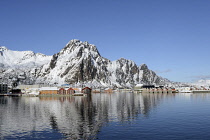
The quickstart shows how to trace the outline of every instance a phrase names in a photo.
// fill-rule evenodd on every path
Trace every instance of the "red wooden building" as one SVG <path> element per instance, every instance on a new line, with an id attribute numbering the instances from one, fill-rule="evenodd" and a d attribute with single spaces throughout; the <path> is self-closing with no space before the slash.
<path id="1" fill-rule="evenodd" d="M 88 87 L 84 87 L 86 88 L 83 88 L 81 92 L 85 94 L 90 94 L 92 90 L 92 89 Z"/>
<path id="2" fill-rule="evenodd" d="M 58 91 L 58 94 L 66 94 L 66 90 L 64 88 L 60 88 Z"/>
<path id="3" fill-rule="evenodd" d="M 74 94 L 75 92 L 76 91 L 72 88 L 68 88 L 70 89 L 67 89 L 66 93 L 69 94 Z"/>

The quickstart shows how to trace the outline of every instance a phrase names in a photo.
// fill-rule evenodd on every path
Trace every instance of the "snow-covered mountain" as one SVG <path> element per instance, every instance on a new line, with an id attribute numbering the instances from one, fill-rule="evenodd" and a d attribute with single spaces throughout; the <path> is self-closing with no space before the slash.
<path id="1" fill-rule="evenodd" d="M 193 86 L 199 87 L 198 88 L 203 86 L 204 87 L 210 87 L 210 80 L 202 79 L 200 80 L 199 80 L 193 83 L 190 84 Z"/>
<path id="2" fill-rule="evenodd" d="M 27 79 L 29 83 L 63 84 L 65 83 L 72 84 L 84 84 L 87 86 L 93 86 L 97 87 L 101 86 L 108 87 L 131 87 L 138 83 L 147 84 L 165 85 L 171 83 L 170 81 L 157 75 L 151 70 L 149 70 L 146 64 L 142 64 L 141 66 L 137 66 L 133 61 L 122 58 L 115 61 L 111 61 L 101 56 L 95 45 L 90 44 L 87 42 L 83 42 L 79 40 L 74 39 L 67 43 L 67 45 L 58 53 L 52 56 L 48 56 L 41 54 L 36 54 L 30 51 L 25 51 L 21 52 L 17 51 L 11 51 L 4 47 L 0 47 L 0 65 L 5 69 L 1 73 L 5 75 L 5 72 L 9 75 L 6 71 L 10 71 L 10 74 L 15 73 L 12 75 L 21 75 L 26 79 L 22 78 L 22 83 L 26 83 Z"/>
<path id="3" fill-rule="evenodd" d="M 51 60 L 51 56 L 47 56 L 43 54 L 39 53 L 35 53 L 31 51 L 14 51 L 10 50 L 5 47 L 0 47 L 0 66 L 3 67 L 33 67 L 40 66 L 47 63 Z"/>
<path id="4" fill-rule="evenodd" d="M 45 64 L 46 64 L 51 60 L 52 56 L 48 56 L 40 53 L 35 53 L 31 51 L 14 51 L 10 50 L 5 47 L 0 47 L 0 82 L 8 83 L 10 84 L 13 82 L 18 82 L 22 81 L 22 83 L 27 84 L 32 84 L 34 83 L 36 79 L 35 80 L 34 74 L 36 71 L 38 69 Z"/>
<path id="5" fill-rule="evenodd" d="M 43 83 L 49 80 L 50 84 L 57 83 L 68 83 L 72 84 L 73 83 L 86 84 L 92 86 L 100 86 L 125 87 L 130 87 L 138 83 L 151 84 L 164 85 L 169 83 L 170 81 L 161 77 L 157 76 L 153 71 L 149 70 L 145 63 L 139 67 L 131 60 L 127 60 L 123 58 L 115 61 L 111 61 L 101 56 L 97 49 L 95 45 L 90 44 L 87 42 L 83 42 L 79 40 L 71 40 L 61 51 L 53 56 L 52 60 L 40 70 L 37 75 L 37 82 Z"/>

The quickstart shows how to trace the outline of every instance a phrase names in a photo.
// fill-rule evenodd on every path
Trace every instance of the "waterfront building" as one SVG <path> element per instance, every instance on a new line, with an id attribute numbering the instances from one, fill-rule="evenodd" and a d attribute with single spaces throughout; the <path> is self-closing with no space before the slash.
<path id="1" fill-rule="evenodd" d="M 85 94 L 90 94 L 92 89 L 88 87 L 84 87 L 86 88 L 83 88 L 81 92 Z"/>
<path id="2" fill-rule="evenodd" d="M 92 93 L 99 93 L 103 92 L 103 89 L 98 88 L 94 88 L 93 90 L 92 88 Z"/>
<path id="3" fill-rule="evenodd" d="M 67 89 L 66 93 L 69 94 L 74 94 L 75 92 L 76 91 L 72 88 L 68 88 L 70 89 Z"/>
<path id="4" fill-rule="evenodd" d="M 6 84 L 0 84 L 0 94 L 3 94 L 8 92 L 8 85 Z"/>
<path id="5" fill-rule="evenodd" d="M 144 89 L 142 88 L 148 89 L 155 88 L 155 86 L 153 85 L 148 85 L 138 84 L 134 87 L 134 90 Z M 161 88 L 163 88 L 162 85 Z"/>
<path id="6" fill-rule="evenodd" d="M 64 94 L 62 95 L 66 94 L 66 90 L 64 88 L 60 88 L 58 91 L 58 94 Z"/>
<path id="7" fill-rule="evenodd" d="M 104 92 L 109 93 L 113 93 L 113 89 L 109 88 L 108 88 L 104 90 Z"/>
<path id="8" fill-rule="evenodd" d="M 54 94 L 63 95 L 71 95 L 75 93 L 75 89 L 71 88 L 64 88 L 50 87 L 44 87 L 40 88 L 40 92 L 39 90 L 40 95 L 48 94 L 53 95 L 53 94 L 56 95 Z M 81 93 L 81 90 L 77 89 L 78 91 L 76 92 L 79 92 L 80 91 Z"/>
<path id="9" fill-rule="evenodd" d="M 58 94 L 58 88 L 56 87 L 41 87 L 40 90 L 40 95 L 45 94 Z"/>

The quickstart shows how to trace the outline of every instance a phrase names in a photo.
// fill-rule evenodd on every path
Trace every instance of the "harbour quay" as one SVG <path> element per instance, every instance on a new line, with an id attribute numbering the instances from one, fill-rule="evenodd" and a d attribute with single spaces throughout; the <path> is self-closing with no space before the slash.
<path id="1" fill-rule="evenodd" d="M 175 93 L 179 92 L 174 88 L 170 88 L 161 86 L 157 86 L 159 87 L 153 85 L 149 85 L 137 84 L 134 88 L 134 93 Z"/>

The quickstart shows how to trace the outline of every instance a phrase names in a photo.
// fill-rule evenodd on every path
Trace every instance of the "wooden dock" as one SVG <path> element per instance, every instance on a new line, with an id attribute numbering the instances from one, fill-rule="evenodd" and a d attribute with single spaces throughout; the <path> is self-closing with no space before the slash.
<path id="1" fill-rule="evenodd" d="M 192 90 L 192 93 L 210 93 L 210 90 Z"/>
<path id="2" fill-rule="evenodd" d="M 169 89 L 163 88 L 164 89 L 158 88 L 153 88 L 151 89 L 143 88 L 141 89 L 133 91 L 136 93 L 175 93 L 171 90 L 173 89 Z"/>

